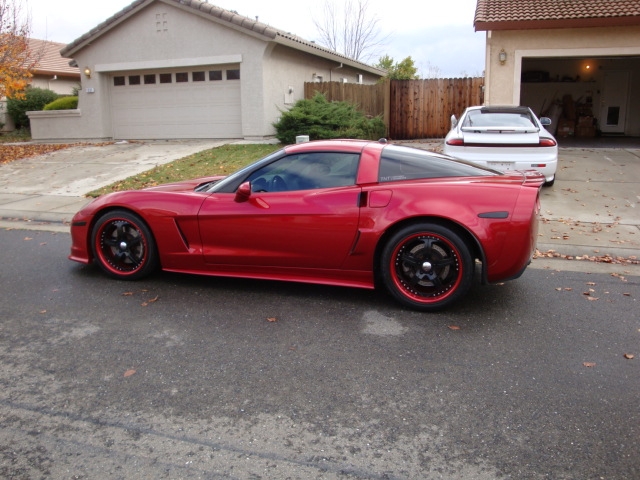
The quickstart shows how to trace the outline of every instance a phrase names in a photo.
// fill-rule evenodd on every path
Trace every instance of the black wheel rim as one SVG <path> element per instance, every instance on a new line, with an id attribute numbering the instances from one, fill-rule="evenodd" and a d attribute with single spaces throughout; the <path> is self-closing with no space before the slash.
<path id="1" fill-rule="evenodd" d="M 391 258 L 390 272 L 395 285 L 403 295 L 414 301 L 426 304 L 440 302 L 454 293 L 462 280 L 463 267 L 460 260 L 460 254 L 457 248 L 447 238 L 434 234 L 415 234 L 405 239 L 397 245 Z"/>
<path id="2" fill-rule="evenodd" d="M 126 219 L 115 218 L 105 222 L 100 228 L 96 237 L 96 252 L 103 266 L 111 272 L 117 275 L 132 275 L 141 269 L 147 261 L 148 247 L 144 234 L 136 224 Z"/>

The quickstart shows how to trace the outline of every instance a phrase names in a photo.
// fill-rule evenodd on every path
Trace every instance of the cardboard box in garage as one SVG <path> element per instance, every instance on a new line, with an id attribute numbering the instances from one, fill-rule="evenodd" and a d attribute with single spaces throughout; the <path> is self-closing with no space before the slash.
<path id="1" fill-rule="evenodd" d="M 575 121 L 564 118 L 558 120 L 557 136 L 563 138 L 575 135 Z"/>

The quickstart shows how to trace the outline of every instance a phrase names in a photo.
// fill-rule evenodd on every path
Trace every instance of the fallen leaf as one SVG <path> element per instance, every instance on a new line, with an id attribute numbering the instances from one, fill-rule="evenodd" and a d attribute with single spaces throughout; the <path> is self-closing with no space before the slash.
<path id="1" fill-rule="evenodd" d="M 277 318 L 275 317 L 268 317 L 267 320 L 269 322 L 274 323 L 272 322 L 277 322 Z"/>
<path id="2" fill-rule="evenodd" d="M 591 368 L 596 366 L 596 363 L 594 362 L 583 362 L 583 366 L 590 368 Z"/>
<path id="3" fill-rule="evenodd" d="M 634 358 L 634 354 L 625 353 L 624 356 L 624 358 L 628 359 L 632 359 Z"/>
<path id="4" fill-rule="evenodd" d="M 136 370 L 134 369 L 129 369 L 124 372 L 124 378 L 129 377 L 135 374 L 136 372 Z"/>
<path id="5" fill-rule="evenodd" d="M 133 292 L 125 292 L 120 295 L 124 296 L 132 296 L 134 295 Z"/>
<path id="6" fill-rule="evenodd" d="M 25 237 L 24 240 L 27 241 L 33 240 L 33 238 L 31 237 Z"/>
<path id="7" fill-rule="evenodd" d="M 157 302 L 156 301 L 160 298 L 157 296 L 153 298 L 146 301 L 141 304 L 141 306 L 147 306 L 151 303 Z"/>
<path id="8" fill-rule="evenodd" d="M 460 330 L 461 328 L 461 327 L 454 325 L 450 325 L 448 328 L 452 330 Z"/>

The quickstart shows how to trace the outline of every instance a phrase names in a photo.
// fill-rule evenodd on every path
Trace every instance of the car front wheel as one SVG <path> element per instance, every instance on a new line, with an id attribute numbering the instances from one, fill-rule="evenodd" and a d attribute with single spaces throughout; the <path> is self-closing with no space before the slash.
<path id="1" fill-rule="evenodd" d="M 149 274 L 157 268 L 158 260 L 155 242 L 149 229 L 139 216 L 126 211 L 112 211 L 99 218 L 93 227 L 91 243 L 95 259 L 102 270 L 112 277 L 122 279 L 139 279 Z"/>
<path id="2" fill-rule="evenodd" d="M 434 224 L 418 224 L 408 226 L 395 233 L 384 246 L 381 258 L 381 270 L 383 283 L 393 297 L 406 306 L 423 311 L 437 311 L 449 305 L 466 294 L 470 287 L 473 277 L 474 262 L 468 247 L 460 236 L 448 228 Z"/>

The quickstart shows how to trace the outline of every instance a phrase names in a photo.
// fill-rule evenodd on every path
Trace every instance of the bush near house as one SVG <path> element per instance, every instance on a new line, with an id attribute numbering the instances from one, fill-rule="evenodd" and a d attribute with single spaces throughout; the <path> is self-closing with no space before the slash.
<path id="1" fill-rule="evenodd" d="M 52 102 L 45 105 L 43 110 L 62 110 L 77 109 L 78 103 L 78 96 L 65 96 L 57 99 Z"/>
<path id="2" fill-rule="evenodd" d="M 45 106 L 58 98 L 58 94 L 50 90 L 46 89 L 27 87 L 24 93 L 24 98 L 20 99 L 12 98 L 7 98 L 7 112 L 13 120 L 17 129 L 30 127 L 29 119 L 26 112 L 31 111 L 41 111 Z"/>
<path id="3" fill-rule="evenodd" d="M 277 132 L 276 137 L 284 144 L 294 144 L 297 135 L 309 135 L 310 140 L 345 138 L 370 139 L 375 140 L 385 135 L 385 125 L 380 117 L 368 118 L 353 105 L 347 102 L 328 102 L 322 94 L 318 93 L 311 99 L 299 100 L 289 111 L 283 112 L 279 121 L 273 124 Z"/>

